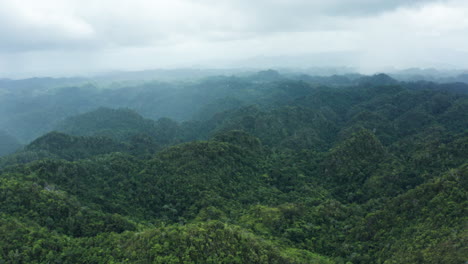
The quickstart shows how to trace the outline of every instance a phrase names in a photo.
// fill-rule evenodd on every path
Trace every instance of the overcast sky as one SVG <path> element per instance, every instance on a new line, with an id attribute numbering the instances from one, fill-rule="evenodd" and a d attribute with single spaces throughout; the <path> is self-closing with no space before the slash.
<path id="1" fill-rule="evenodd" d="M 239 0 L 39 0 L 0 0 L 0 77 L 13 77 L 74 75 L 111 70 L 136 70 L 162 68 L 191 67 L 213 68 L 218 67 L 294 67 L 341 66 L 354 67 L 365 73 L 384 70 L 390 67 L 401 68 L 417 67 L 468 68 L 468 0 Z"/>

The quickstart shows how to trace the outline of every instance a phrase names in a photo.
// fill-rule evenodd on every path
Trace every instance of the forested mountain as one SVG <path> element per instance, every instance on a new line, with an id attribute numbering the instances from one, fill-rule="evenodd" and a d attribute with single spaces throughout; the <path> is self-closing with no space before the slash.
<path id="1" fill-rule="evenodd" d="M 6 132 L 0 130 L 0 156 L 10 154 L 20 149 L 21 145 L 19 141 L 15 138 Z"/>
<path id="2" fill-rule="evenodd" d="M 352 75 L 324 77 L 301 75 L 285 75 L 269 70 L 246 76 L 215 76 L 192 82 L 175 83 L 145 82 L 128 87 L 103 87 L 85 86 L 7 91 L 10 101 L 0 93 L 0 123 L 10 134 L 30 143 L 21 148 L 18 143 L 0 158 L 0 263 L 465 263 L 468 259 L 467 223 L 468 193 L 468 89 L 465 85 L 418 82 L 399 82 L 384 74 L 369 76 Z M 4 142 L 17 142 L 6 135 Z"/>
<path id="3" fill-rule="evenodd" d="M 295 74 L 283 75 L 271 70 L 241 77 L 235 76 L 215 76 L 196 81 L 175 82 L 171 83 L 154 81 L 124 83 L 126 82 L 102 83 L 85 79 L 33 79 L 13 81 L 9 80 L 0 86 L 0 127 L 8 128 L 8 132 L 24 143 L 30 142 L 45 133 L 55 129 L 63 119 L 104 107 L 115 109 L 120 108 L 132 109 L 146 118 L 154 119 L 168 118 L 178 121 L 205 120 L 222 111 L 237 109 L 254 104 L 263 109 L 273 109 L 280 105 L 298 105 L 294 101 L 310 95 L 324 106 L 334 103 L 344 103 L 348 106 L 356 101 L 349 101 L 345 97 L 354 89 L 369 89 L 377 85 L 390 84 L 413 91 L 420 90 L 448 91 L 454 94 L 468 94 L 468 84 L 439 84 L 427 82 L 400 83 L 383 74 L 372 76 L 348 75 L 342 76 L 318 77 Z M 333 102 L 331 98 L 322 98 L 332 91 L 335 95 L 337 89 L 346 89 L 340 95 L 342 100 Z M 68 81 L 71 86 L 56 87 L 61 84 L 65 85 Z M 363 93 L 354 93 L 357 97 Z M 305 106 L 310 107 L 310 102 Z"/>

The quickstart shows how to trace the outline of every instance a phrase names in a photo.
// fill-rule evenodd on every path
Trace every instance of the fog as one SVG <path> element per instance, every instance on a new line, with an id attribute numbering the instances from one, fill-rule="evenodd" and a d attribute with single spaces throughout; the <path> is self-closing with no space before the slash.
<path id="1" fill-rule="evenodd" d="M 466 263 L 466 225 L 468 156 L 468 0 L 93 0 L 0 0 L 0 263 L 323 263 Z"/>
<path id="2" fill-rule="evenodd" d="M 468 68 L 468 1 L 459 0 L 433 1 L 429 0 L 411 1 L 366 0 L 332 1 L 279 0 L 271 1 L 184 0 L 162 1 L 138 0 L 134 1 L 48 0 L 41 1 L 23 0 L 0 0 L 0 78 L 20 78 L 36 76 L 71 76 L 101 73 L 118 70 L 139 70 L 165 68 L 263 68 L 286 67 L 300 68 L 319 67 L 350 67 L 367 74 L 390 69 L 423 68 L 456 69 Z"/>

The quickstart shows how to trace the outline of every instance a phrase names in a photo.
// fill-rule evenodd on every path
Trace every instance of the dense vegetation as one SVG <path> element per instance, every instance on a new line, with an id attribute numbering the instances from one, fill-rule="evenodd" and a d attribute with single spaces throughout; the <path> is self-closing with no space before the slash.
<path id="1" fill-rule="evenodd" d="M 14 101 L 3 106 L 2 111 L 18 110 L 14 116 L 0 120 L 6 131 L 26 141 L 39 136 L 22 148 L 19 142 L 5 132 L 0 139 L 15 146 L 1 153 L 0 164 L 0 263 L 465 263 L 468 259 L 467 222 L 468 194 L 468 87 L 461 84 L 401 83 L 385 75 L 316 77 L 306 76 L 285 77 L 272 70 L 244 77 L 211 77 L 198 82 L 171 84 L 150 82 L 137 85 L 99 89 L 87 85 L 71 88 L 21 88 L 8 90 Z"/>
<path id="2" fill-rule="evenodd" d="M 21 148 L 21 143 L 15 138 L 4 131 L 0 131 L 0 156 L 1 156 L 13 153 Z"/>

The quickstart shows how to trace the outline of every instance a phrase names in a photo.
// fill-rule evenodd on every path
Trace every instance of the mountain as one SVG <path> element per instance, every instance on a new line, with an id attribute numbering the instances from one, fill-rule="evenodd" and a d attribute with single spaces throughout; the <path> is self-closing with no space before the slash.
<path id="1" fill-rule="evenodd" d="M 388 75 L 383 73 L 379 73 L 372 76 L 368 76 L 362 77 L 357 81 L 361 84 L 380 85 L 393 85 L 398 83 L 398 81 L 392 78 Z"/>
<path id="2" fill-rule="evenodd" d="M 82 136 L 106 136 L 117 139 L 123 139 L 131 134 L 149 132 L 154 124 L 153 120 L 146 120 L 136 112 L 129 109 L 118 109 L 102 108 L 102 107 L 93 111 L 70 117 L 62 121 L 56 126 L 56 130 L 73 135 Z"/>
<path id="3" fill-rule="evenodd" d="M 465 263 L 468 250 L 466 246 L 468 142 L 468 95 L 460 90 L 459 84 L 417 83 L 398 82 L 384 74 L 372 76 L 294 77 L 269 70 L 243 76 L 215 76 L 189 84 L 152 82 L 129 87 L 85 88 L 60 88 L 42 97 L 32 94 L 15 95 L 15 100 L 25 105 L 15 105 L 4 98 L 1 111 L 19 112 L 13 117 L 17 122 L 35 117 L 30 110 L 42 109 L 46 116 L 25 124 L 28 129 L 39 124 L 56 131 L 44 132 L 24 146 L 0 158 L 0 262 L 11 263 L 368 263 Z M 20 135 L 33 134 L 16 127 L 12 131 L 22 131 Z M 10 143 L 16 141 L 10 136 L 5 136 Z M 52 109 L 64 110 L 56 114 Z"/>
<path id="4" fill-rule="evenodd" d="M 21 143 L 15 138 L 6 132 L 0 130 L 0 156 L 4 156 L 5 155 L 10 154 L 18 150 L 22 147 Z"/>

